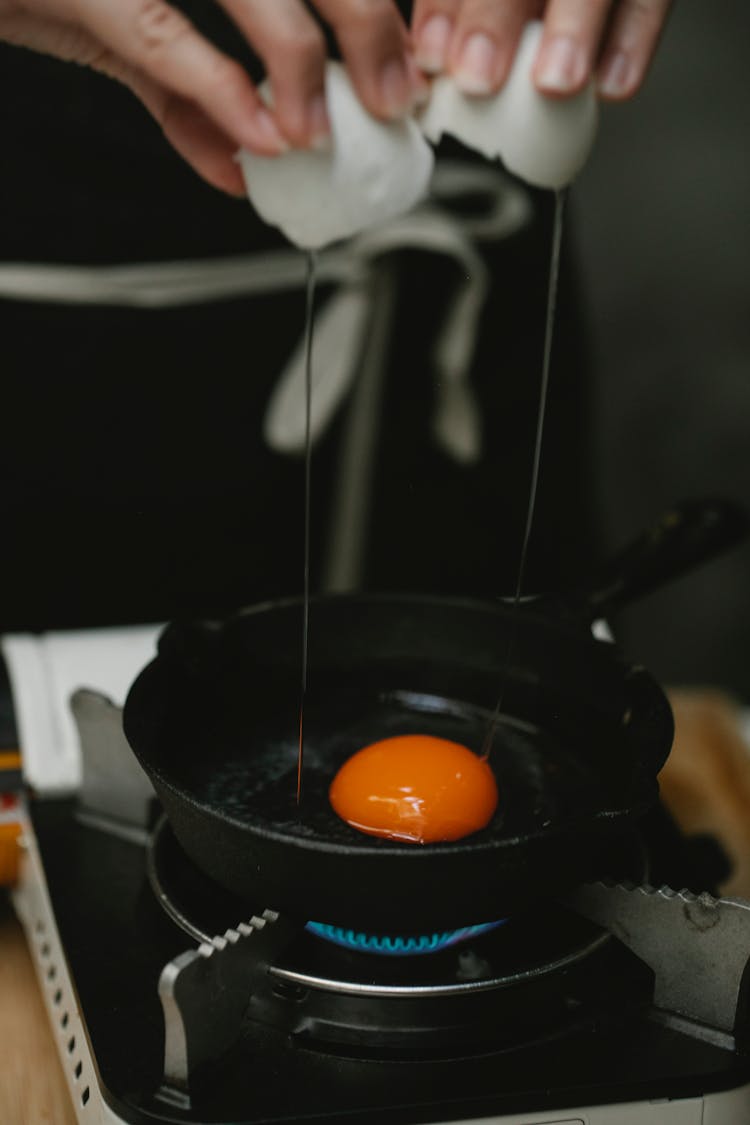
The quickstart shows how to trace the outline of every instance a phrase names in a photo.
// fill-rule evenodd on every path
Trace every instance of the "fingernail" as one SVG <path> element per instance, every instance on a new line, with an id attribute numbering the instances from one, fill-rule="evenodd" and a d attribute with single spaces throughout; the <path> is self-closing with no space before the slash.
<path id="1" fill-rule="evenodd" d="M 492 91 L 497 55 L 495 44 L 488 36 L 482 33 L 475 33 L 467 39 L 462 49 L 454 75 L 457 85 L 462 92 L 471 95 L 486 95 Z"/>
<path id="2" fill-rule="evenodd" d="M 424 72 L 431 74 L 440 73 L 445 68 L 449 45 L 453 31 L 453 23 L 447 16 L 438 14 L 431 17 L 423 26 L 417 38 L 415 49 L 417 63 Z"/>
<path id="3" fill-rule="evenodd" d="M 394 59 L 385 66 L 381 73 L 380 81 L 385 113 L 393 118 L 402 116 L 412 109 L 414 98 L 414 94 L 405 62 L 400 59 Z"/>
<path id="4" fill-rule="evenodd" d="M 310 147 L 316 150 L 325 151 L 331 147 L 331 124 L 324 95 L 318 95 L 311 101 L 308 111 L 308 119 L 310 138 Z"/>
<path id="5" fill-rule="evenodd" d="M 281 133 L 270 113 L 262 107 L 257 109 L 254 115 L 252 134 L 248 131 L 251 146 L 262 144 L 267 148 L 270 155 L 283 153 L 289 150 L 289 145 Z"/>
<path id="6" fill-rule="evenodd" d="M 584 52 L 578 43 L 569 37 L 559 36 L 546 44 L 536 68 L 536 84 L 539 89 L 552 93 L 568 93 L 579 87 L 585 76 L 586 62 Z"/>
<path id="7" fill-rule="evenodd" d="M 615 98 L 624 96 L 629 93 L 635 84 L 634 75 L 634 68 L 629 57 L 623 52 L 618 52 L 606 61 L 598 82 L 598 90 L 603 96 Z"/>
<path id="8" fill-rule="evenodd" d="M 412 87 L 412 102 L 414 107 L 421 107 L 425 105 L 429 102 L 431 94 L 431 83 L 425 78 L 423 73 L 412 56 L 407 56 L 407 69 Z"/>

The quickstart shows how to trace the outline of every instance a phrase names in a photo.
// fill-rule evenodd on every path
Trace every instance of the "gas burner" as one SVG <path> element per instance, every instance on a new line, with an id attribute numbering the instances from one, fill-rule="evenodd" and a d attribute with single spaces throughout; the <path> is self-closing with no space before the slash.
<path id="1" fill-rule="evenodd" d="M 503 1049 L 558 1036 L 573 1028 L 600 1026 L 616 1010 L 618 1020 L 648 1003 L 652 985 L 651 973 L 603 929 L 553 901 L 540 904 L 498 926 L 478 927 L 459 944 L 445 944 L 427 956 L 372 956 L 372 952 L 320 939 L 304 922 L 248 906 L 203 875 L 180 848 L 165 818 L 159 821 L 148 850 L 148 878 L 159 904 L 171 919 L 202 944 L 198 951 L 165 970 L 160 987 L 164 1009 L 175 1043 L 205 1040 L 207 1018 L 218 1022 L 208 1039 L 220 1039 L 228 1017 L 213 1003 L 210 1015 L 184 979 L 200 974 L 203 995 L 220 996 L 223 989 L 211 987 L 212 972 L 222 981 L 236 972 L 239 988 L 251 1000 L 243 1016 L 246 1025 L 279 1030 L 299 1043 L 323 1051 L 375 1057 L 397 1054 L 415 1058 L 446 1054 L 455 1057 L 489 1049 Z M 630 859 L 638 868 L 638 848 Z"/>

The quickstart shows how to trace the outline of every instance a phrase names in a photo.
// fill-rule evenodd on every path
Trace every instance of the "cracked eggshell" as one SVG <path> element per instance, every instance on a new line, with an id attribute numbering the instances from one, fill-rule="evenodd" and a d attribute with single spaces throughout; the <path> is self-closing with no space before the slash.
<path id="1" fill-rule="evenodd" d="M 532 72 L 541 40 L 543 27 L 541 22 L 533 21 L 525 27 L 508 80 L 498 94 L 484 98 L 463 95 L 451 77 L 445 76 L 435 80 L 431 99 L 419 121 L 430 142 L 437 143 L 443 134 L 449 134 L 489 158 L 500 158 L 508 170 L 534 186 L 557 190 L 571 182 L 585 163 L 595 138 L 598 112 L 593 82 L 573 98 L 558 99 L 543 95 L 534 86 Z"/>
<path id="2" fill-rule="evenodd" d="M 434 164 L 433 152 L 413 119 L 384 123 L 372 117 L 360 102 L 342 65 L 329 62 L 326 75 L 326 91 L 332 136 L 330 148 L 324 151 L 292 150 L 273 159 L 241 150 L 239 158 L 249 200 L 264 221 L 276 226 L 298 247 L 313 250 L 358 233 L 407 211 L 426 194 Z"/>

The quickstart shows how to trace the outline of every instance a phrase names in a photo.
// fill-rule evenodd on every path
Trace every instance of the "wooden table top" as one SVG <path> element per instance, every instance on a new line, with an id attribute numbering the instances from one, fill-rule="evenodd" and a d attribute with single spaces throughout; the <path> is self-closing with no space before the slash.
<path id="1" fill-rule="evenodd" d="M 6 898 L 0 896 L 0 1043 L 3 1049 L 0 1064 L 0 1122 L 4 1125 L 77 1125 L 75 1116 L 22 928 L 16 919 Z"/>

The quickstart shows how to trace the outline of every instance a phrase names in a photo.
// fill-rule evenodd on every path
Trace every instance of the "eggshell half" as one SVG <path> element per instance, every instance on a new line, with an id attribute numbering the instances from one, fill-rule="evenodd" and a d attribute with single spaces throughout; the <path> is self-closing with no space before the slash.
<path id="1" fill-rule="evenodd" d="M 361 104 L 342 65 L 329 62 L 326 75 L 326 92 L 332 132 L 330 151 L 294 150 L 273 159 L 241 150 L 239 158 L 250 202 L 264 221 L 281 229 L 288 239 L 303 249 L 316 249 L 358 233 L 409 210 L 426 193 L 434 165 L 433 153 L 413 118 L 387 123 L 375 119 Z"/>
<path id="2" fill-rule="evenodd" d="M 535 186 L 552 189 L 562 188 L 572 181 L 586 161 L 595 137 L 598 113 L 593 82 L 573 98 L 558 99 L 543 95 L 536 90 L 531 76 L 543 32 L 542 22 L 532 21 L 525 27 L 509 78 L 499 93 L 491 97 L 471 97 L 463 95 L 449 75 L 435 80 L 431 99 L 421 116 L 421 126 L 428 139 L 436 144 L 445 133 L 490 159 L 500 158 L 509 171 Z"/>

